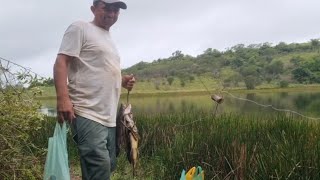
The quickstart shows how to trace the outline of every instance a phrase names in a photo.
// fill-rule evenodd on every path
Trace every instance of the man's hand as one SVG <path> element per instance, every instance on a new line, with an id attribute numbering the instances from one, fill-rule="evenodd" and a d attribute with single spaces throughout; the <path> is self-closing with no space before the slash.
<path id="1" fill-rule="evenodd" d="M 122 87 L 128 90 L 129 91 L 131 91 L 133 87 L 135 82 L 135 78 L 134 78 L 133 74 L 129 75 L 126 75 L 122 76 Z"/>
<path id="2" fill-rule="evenodd" d="M 59 99 L 58 97 L 57 106 L 57 113 L 58 121 L 59 123 L 63 123 L 65 121 L 69 121 L 71 124 L 76 117 L 74 113 L 73 105 L 70 100 L 69 98 L 63 98 Z"/>

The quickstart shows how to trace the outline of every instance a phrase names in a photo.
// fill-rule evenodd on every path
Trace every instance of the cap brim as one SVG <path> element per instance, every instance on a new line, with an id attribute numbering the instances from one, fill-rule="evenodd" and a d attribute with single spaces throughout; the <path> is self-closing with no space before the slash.
<path id="1" fill-rule="evenodd" d="M 122 9 L 127 9 L 127 5 L 123 2 L 119 1 L 120 2 L 109 3 L 112 4 L 113 4 Z"/>

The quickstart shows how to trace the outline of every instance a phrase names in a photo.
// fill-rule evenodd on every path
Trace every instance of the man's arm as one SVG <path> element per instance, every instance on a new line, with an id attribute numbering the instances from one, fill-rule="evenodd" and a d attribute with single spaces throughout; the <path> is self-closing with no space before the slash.
<path id="1" fill-rule="evenodd" d="M 56 90 L 57 102 L 57 112 L 58 122 L 62 123 L 62 122 L 67 120 L 72 121 L 75 117 L 73 106 L 69 97 L 69 94 L 67 84 L 68 71 L 68 67 L 72 58 L 71 56 L 63 55 L 64 54 L 59 54 L 54 65 L 53 71 L 54 75 L 54 81 Z"/>

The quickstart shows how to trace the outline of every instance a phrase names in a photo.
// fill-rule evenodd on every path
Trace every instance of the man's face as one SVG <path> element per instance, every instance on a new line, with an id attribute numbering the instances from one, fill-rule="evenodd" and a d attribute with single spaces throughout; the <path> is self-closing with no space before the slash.
<path id="1" fill-rule="evenodd" d="M 119 7 L 113 4 L 107 4 L 103 2 L 100 1 L 97 5 L 98 6 L 93 6 L 92 9 L 93 14 L 94 14 L 97 25 L 106 29 L 109 30 L 110 27 L 117 21 L 119 13 Z"/>

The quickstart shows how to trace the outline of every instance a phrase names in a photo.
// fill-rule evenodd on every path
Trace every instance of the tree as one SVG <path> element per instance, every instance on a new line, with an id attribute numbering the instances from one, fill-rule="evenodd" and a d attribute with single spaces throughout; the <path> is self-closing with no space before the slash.
<path id="1" fill-rule="evenodd" d="M 238 73 L 234 73 L 234 74 L 230 76 L 226 79 L 225 78 L 224 83 L 226 83 L 226 86 L 230 86 L 231 84 L 236 87 L 237 87 L 239 82 L 242 81 L 242 78 L 240 74 Z"/>
<path id="2" fill-rule="evenodd" d="M 283 62 L 279 61 L 276 61 L 272 63 L 266 67 L 266 69 L 267 73 L 272 74 L 270 75 L 275 76 L 282 73 L 284 69 L 284 65 Z"/>
<path id="3" fill-rule="evenodd" d="M 255 76 L 249 75 L 250 76 L 246 76 L 244 79 L 245 84 L 247 88 L 247 89 L 251 90 L 249 89 L 255 89 L 255 87 L 257 84 L 257 78 Z"/>
<path id="4" fill-rule="evenodd" d="M 248 66 L 247 66 L 240 69 L 240 71 L 241 75 L 245 77 L 248 76 L 252 75 L 253 76 L 257 76 L 258 74 L 258 68 L 256 66 L 252 65 Z"/>
<path id="5" fill-rule="evenodd" d="M 192 75 L 189 75 L 188 78 L 190 82 L 194 81 L 195 79 L 196 78 Z"/>
<path id="6" fill-rule="evenodd" d="M 160 85 L 161 83 L 159 79 L 155 79 L 154 82 L 155 88 L 156 90 L 160 90 Z"/>
<path id="7" fill-rule="evenodd" d="M 281 53 L 283 52 L 284 53 L 288 53 L 293 51 L 293 48 L 285 43 L 286 42 L 280 42 L 279 44 L 274 47 Z"/>
<path id="8" fill-rule="evenodd" d="M 279 84 L 280 88 L 285 88 L 289 86 L 289 82 L 285 80 L 281 80 Z"/>
<path id="9" fill-rule="evenodd" d="M 299 67 L 292 71 L 292 72 L 294 79 L 295 79 L 300 83 L 310 83 L 311 79 L 312 81 L 313 76 L 312 72 L 308 69 L 303 67 Z"/>
<path id="10" fill-rule="evenodd" d="M 276 50 L 273 48 L 271 43 L 264 43 L 259 49 L 259 54 L 263 56 L 270 56 L 272 57 L 275 53 L 276 55 Z"/>
<path id="11" fill-rule="evenodd" d="M 168 84 L 171 86 L 174 80 L 174 77 L 170 76 L 168 77 L 167 78 Z"/>
<path id="12" fill-rule="evenodd" d="M 292 57 L 290 60 L 291 63 L 296 66 L 299 66 L 300 64 L 303 60 L 300 56 L 294 56 L 296 57 Z"/>
<path id="13" fill-rule="evenodd" d="M 319 39 L 311 39 L 311 45 L 313 50 L 314 50 L 318 49 L 318 53 L 319 53 L 319 46 L 320 44 Z"/>
<path id="14" fill-rule="evenodd" d="M 185 80 L 182 78 L 180 78 L 180 86 L 183 87 L 186 85 Z"/>
<path id="15" fill-rule="evenodd" d="M 181 60 L 184 56 L 182 53 L 182 51 L 178 50 L 174 52 L 173 52 L 171 57 L 169 58 L 172 60 Z"/>

